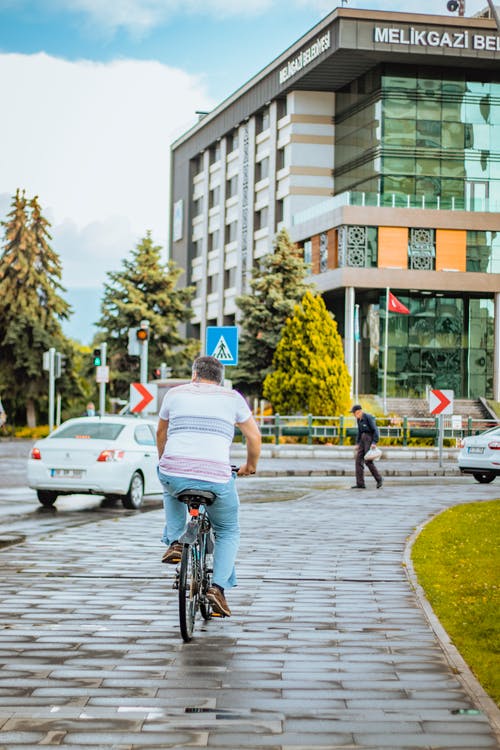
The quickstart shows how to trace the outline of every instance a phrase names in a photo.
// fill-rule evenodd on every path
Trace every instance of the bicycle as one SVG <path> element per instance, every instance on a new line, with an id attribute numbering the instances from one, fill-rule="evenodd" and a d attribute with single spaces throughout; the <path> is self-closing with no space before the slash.
<path id="1" fill-rule="evenodd" d="M 218 613 L 213 611 L 212 606 L 206 595 L 207 591 L 211 585 L 211 577 L 213 572 L 212 559 L 215 541 L 212 526 L 206 509 L 216 501 L 217 496 L 210 491 L 195 489 L 186 489 L 177 496 L 178 501 L 186 503 L 190 518 L 185 530 L 179 539 L 183 546 L 181 560 L 177 568 L 173 588 L 178 590 L 179 616 L 180 630 L 184 642 L 191 642 L 198 610 L 206 622 L 213 617 L 224 617 Z M 237 475 L 239 467 L 231 466 L 233 476 Z"/>
<path id="2" fill-rule="evenodd" d="M 211 605 L 206 597 L 206 593 L 211 584 L 211 575 L 213 571 L 210 558 L 213 553 L 214 539 L 211 524 L 206 510 L 216 499 L 216 495 L 210 491 L 194 490 L 188 489 L 178 495 L 178 500 L 187 504 L 190 517 L 186 530 L 179 539 L 183 546 L 181 561 L 176 571 L 176 578 L 174 584 L 174 589 L 178 589 L 179 619 L 181 634 L 184 641 L 189 642 L 192 638 L 197 613 L 199 609 L 204 620 L 209 620 L 213 614 Z"/>

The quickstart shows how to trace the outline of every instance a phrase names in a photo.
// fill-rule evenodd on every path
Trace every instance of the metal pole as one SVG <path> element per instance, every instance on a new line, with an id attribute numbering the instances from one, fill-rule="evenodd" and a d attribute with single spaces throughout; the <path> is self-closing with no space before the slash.
<path id="1" fill-rule="evenodd" d="M 105 416 L 106 387 L 106 382 L 99 382 L 99 413 L 101 417 Z M 100 345 L 101 357 L 101 367 L 106 367 L 107 349 L 107 343 L 103 343 Z M 103 370 L 100 371 L 103 372 Z"/>
<path id="2" fill-rule="evenodd" d="M 56 426 L 58 427 L 61 423 L 61 405 L 62 400 L 61 397 L 61 393 L 58 392 L 56 398 Z"/>
<path id="3" fill-rule="evenodd" d="M 49 432 L 50 434 L 54 428 L 54 414 L 55 392 L 55 348 L 51 347 L 49 350 L 49 397 L 48 410 Z"/>
<path id="4" fill-rule="evenodd" d="M 439 467 L 441 468 L 443 465 L 443 450 L 444 428 L 444 418 L 442 414 L 438 414 L 439 420 Z"/>
<path id="5" fill-rule="evenodd" d="M 148 380 L 148 337 L 146 339 L 140 342 L 140 384 L 147 384 Z M 142 320 L 139 327 L 148 329 L 148 336 L 149 334 L 149 321 L 145 320 Z"/>
<path id="6" fill-rule="evenodd" d="M 493 0 L 487 0 L 489 6 L 493 17 L 496 23 L 497 29 L 500 33 L 500 17 L 497 10 Z"/>
<path id="7" fill-rule="evenodd" d="M 387 413 L 387 379 L 388 357 L 388 331 L 389 309 L 389 289 L 387 286 L 386 291 L 386 298 L 385 321 L 384 350 L 384 358 L 383 381 L 383 405 L 384 415 L 388 414 Z"/>

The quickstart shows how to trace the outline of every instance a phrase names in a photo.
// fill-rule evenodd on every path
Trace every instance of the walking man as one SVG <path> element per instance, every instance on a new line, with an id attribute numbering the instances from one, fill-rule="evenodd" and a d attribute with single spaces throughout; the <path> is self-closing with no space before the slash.
<path id="1" fill-rule="evenodd" d="M 216 496 L 215 502 L 206 508 L 215 533 L 213 584 L 207 591 L 207 597 L 218 614 L 230 617 L 231 613 L 223 591 L 236 585 L 235 560 L 239 545 L 239 500 L 230 463 L 230 449 L 236 424 L 246 439 L 246 462 L 239 468 L 238 476 L 255 474 L 261 446 L 260 431 L 247 403 L 240 392 L 222 387 L 224 367 L 215 357 L 201 356 L 194 359 L 191 383 L 171 388 L 164 397 L 160 410 L 157 432 L 157 444 L 159 459 L 159 477 L 164 489 L 164 504 L 166 519 L 162 541 L 169 546 L 162 558 L 163 563 L 176 564 L 181 560 L 182 544 L 178 541 L 184 530 L 187 519 L 187 506 L 177 500 L 178 494 L 187 489 L 199 489 L 213 492 Z"/>
<path id="2" fill-rule="evenodd" d="M 355 459 L 356 479 L 356 484 L 351 488 L 365 489 L 364 469 L 365 463 L 364 457 L 371 447 L 375 447 L 379 439 L 379 431 L 374 417 L 370 414 L 364 412 L 361 405 L 357 404 L 352 407 L 351 411 L 354 415 L 357 421 L 357 438 L 356 442 L 357 448 Z M 382 488 L 383 480 L 376 466 L 374 461 L 366 461 L 367 466 L 375 480 L 377 489 Z"/>

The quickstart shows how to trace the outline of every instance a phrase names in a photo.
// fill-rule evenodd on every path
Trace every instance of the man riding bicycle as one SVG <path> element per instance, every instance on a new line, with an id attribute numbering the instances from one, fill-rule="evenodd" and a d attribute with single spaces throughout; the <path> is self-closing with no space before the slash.
<path id="1" fill-rule="evenodd" d="M 201 356 L 194 360 L 191 383 L 171 388 L 165 396 L 159 414 L 157 441 L 159 460 L 159 477 L 164 489 L 164 504 L 166 520 L 162 541 L 169 546 L 162 558 L 162 562 L 176 564 L 181 560 L 182 544 L 178 541 L 184 530 L 187 519 L 187 506 L 177 500 L 178 494 L 187 489 L 199 489 L 213 492 L 217 499 L 207 510 L 215 535 L 214 559 L 212 585 L 207 592 L 207 597 L 218 614 L 230 616 L 231 612 L 224 595 L 225 589 L 236 586 L 235 561 L 239 545 L 239 500 L 230 463 L 230 450 L 236 425 L 246 439 L 247 459 L 237 472 L 239 476 L 255 474 L 261 446 L 261 435 L 256 422 L 243 396 L 237 391 L 224 388 L 223 383 L 224 367 L 215 357 Z"/>

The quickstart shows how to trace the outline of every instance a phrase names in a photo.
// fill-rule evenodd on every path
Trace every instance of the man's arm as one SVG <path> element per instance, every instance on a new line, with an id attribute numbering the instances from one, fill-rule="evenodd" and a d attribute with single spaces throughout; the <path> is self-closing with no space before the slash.
<path id="1" fill-rule="evenodd" d="M 156 437 L 157 446 L 158 454 L 159 460 L 163 454 L 167 439 L 168 426 L 169 422 L 166 420 L 160 418 L 158 422 Z"/>
<path id="2" fill-rule="evenodd" d="M 238 472 L 238 476 L 246 476 L 251 474 L 255 474 L 257 468 L 257 464 L 261 449 L 261 436 L 259 428 L 253 416 L 252 415 L 249 419 L 236 425 L 239 428 L 246 440 L 247 458 L 246 463 L 241 466 Z"/>

